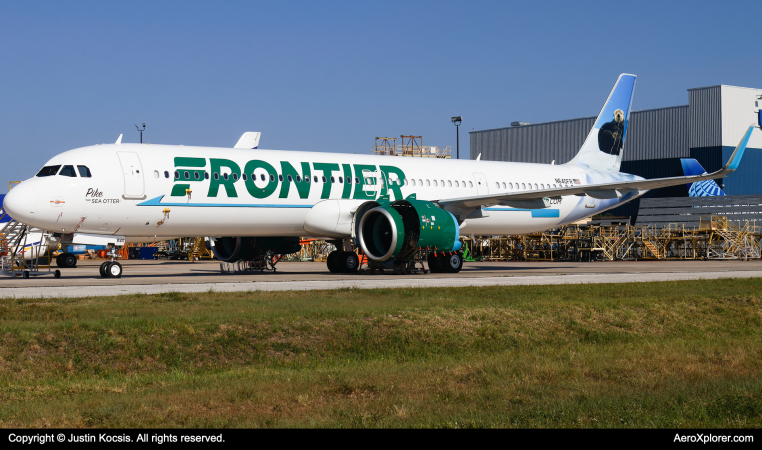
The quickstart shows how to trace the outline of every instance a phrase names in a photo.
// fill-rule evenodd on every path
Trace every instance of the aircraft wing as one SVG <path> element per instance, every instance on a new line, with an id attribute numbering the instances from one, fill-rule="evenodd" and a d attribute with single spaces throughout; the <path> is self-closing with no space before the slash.
<path id="1" fill-rule="evenodd" d="M 470 209 L 481 206 L 500 204 L 517 207 L 530 208 L 543 208 L 547 206 L 542 199 L 572 195 L 582 196 L 586 195 L 598 199 L 607 199 L 620 198 L 630 191 L 639 190 L 648 190 L 689 183 L 693 183 L 711 179 L 724 178 L 737 169 L 754 128 L 753 124 L 748 130 L 724 167 L 716 172 L 709 174 L 654 179 L 646 180 L 572 186 L 560 188 L 484 195 L 446 199 L 436 201 L 440 206 L 446 209 Z"/>

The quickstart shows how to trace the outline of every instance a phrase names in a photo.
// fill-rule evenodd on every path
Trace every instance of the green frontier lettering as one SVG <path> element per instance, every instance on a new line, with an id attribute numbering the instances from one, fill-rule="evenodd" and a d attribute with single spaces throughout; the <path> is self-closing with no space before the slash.
<path id="1" fill-rule="evenodd" d="M 175 181 L 182 180 L 188 182 L 204 181 L 204 170 L 190 169 L 191 168 L 203 168 L 206 166 L 206 162 L 205 158 L 182 157 L 175 157 L 174 160 L 175 169 L 176 174 Z M 190 184 L 183 183 L 181 184 L 175 184 L 171 192 L 171 196 L 183 196 L 187 195 L 185 190 L 190 189 Z"/>
<path id="2" fill-rule="evenodd" d="M 311 184 L 310 181 L 311 173 L 309 163 L 303 162 L 301 163 L 303 179 L 300 176 L 293 166 L 288 161 L 281 161 L 281 168 L 284 179 L 281 188 L 279 198 L 287 198 L 291 182 L 288 181 L 288 176 L 290 175 L 297 189 L 300 198 L 304 199 L 308 198 Z M 299 176 L 301 181 L 296 181 Z"/>
<path id="3" fill-rule="evenodd" d="M 341 173 L 337 181 L 343 185 L 341 199 L 373 200 L 378 196 L 389 195 L 391 201 L 403 200 L 402 186 L 406 177 L 403 171 L 395 166 L 379 166 L 359 164 L 317 163 L 301 162 L 301 175 L 289 161 L 281 161 L 281 169 L 283 180 L 278 198 L 288 198 L 291 184 L 295 185 L 300 199 L 309 199 L 312 173 L 310 166 L 314 167 L 316 173 L 320 172 L 326 179 L 321 192 L 320 199 L 330 199 L 334 183 L 331 179 L 337 171 Z M 279 185 L 279 174 L 271 164 L 262 160 L 249 160 L 242 171 L 248 176 L 244 181 L 247 192 L 253 197 L 259 199 L 267 198 L 274 194 Z M 207 196 L 211 198 L 217 197 L 220 187 L 224 187 L 227 197 L 238 198 L 235 183 L 242 173 L 239 164 L 231 160 L 211 158 L 210 163 L 212 175 L 209 179 L 209 190 Z M 205 172 L 206 158 L 176 157 L 174 160 L 176 173 L 175 182 L 170 195 L 174 197 L 187 195 L 186 189 L 190 189 L 190 182 L 206 182 Z M 227 168 L 228 178 L 223 177 L 223 168 Z M 377 179 L 380 172 L 382 180 Z M 357 181 L 353 177 L 353 173 L 357 176 Z"/>
<path id="4" fill-rule="evenodd" d="M 366 184 L 365 178 L 366 172 L 375 172 L 377 166 L 373 165 L 369 165 L 355 164 L 354 169 L 357 178 L 359 176 L 359 184 L 355 184 L 354 196 L 353 197 L 354 199 L 365 200 L 374 200 L 376 196 L 376 192 L 372 191 L 368 192 L 363 188 Z"/>
<path id="5" fill-rule="evenodd" d="M 313 163 L 313 166 L 316 171 L 322 171 L 323 175 L 322 176 L 326 178 L 326 182 L 323 184 L 323 188 L 321 194 L 321 199 L 326 199 L 330 198 L 330 195 L 333 184 L 331 180 L 332 173 L 335 171 L 339 171 L 340 168 L 338 164 L 334 163 Z"/>
<path id="6" fill-rule="evenodd" d="M 246 190 L 254 197 L 260 199 L 268 197 L 276 190 L 278 183 L 278 174 L 274 167 L 265 161 L 257 160 L 252 160 L 247 162 L 243 172 L 250 175 L 245 181 Z M 265 177 L 266 186 L 262 188 L 257 187 L 255 183 L 256 179 L 255 171 L 260 168 L 264 169 L 268 173 Z"/>
<path id="7" fill-rule="evenodd" d="M 350 164 L 342 164 L 344 181 L 345 182 L 344 187 L 342 194 L 342 199 L 349 199 L 351 194 L 352 184 L 351 185 L 352 175 L 352 170 Z"/>
<path id="8" fill-rule="evenodd" d="M 217 196 L 220 185 L 224 186 L 227 196 L 233 198 L 238 197 L 234 184 L 236 179 L 241 175 L 240 167 L 235 162 L 225 159 L 216 159 L 212 158 L 210 160 L 212 175 L 208 193 L 208 197 L 215 197 Z M 228 168 L 232 171 L 227 180 L 223 178 L 221 170 L 222 166 Z"/>
<path id="9" fill-rule="evenodd" d="M 380 195 L 387 195 L 389 190 L 393 195 L 392 201 L 404 199 L 401 192 L 401 186 L 404 182 L 405 178 L 404 172 L 400 169 L 394 166 L 378 166 L 384 175 L 385 182 L 381 190 Z M 392 181 L 391 173 L 396 175 L 396 180 Z"/>

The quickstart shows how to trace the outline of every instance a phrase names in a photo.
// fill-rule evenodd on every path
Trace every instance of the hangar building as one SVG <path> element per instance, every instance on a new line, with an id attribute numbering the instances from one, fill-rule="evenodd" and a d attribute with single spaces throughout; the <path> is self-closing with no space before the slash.
<path id="1" fill-rule="evenodd" d="M 621 171 L 641 176 L 648 179 L 683 175 L 680 158 L 696 158 L 708 172 L 719 170 L 725 163 L 741 139 L 748 126 L 757 123 L 757 115 L 762 105 L 762 89 L 718 85 L 688 90 L 688 104 L 685 105 L 632 112 L 623 154 Z M 473 160 L 480 154 L 483 160 L 563 164 L 573 158 L 583 143 L 594 123 L 596 116 L 536 124 L 515 123 L 510 127 L 470 132 L 470 155 Z M 728 177 L 717 181 L 728 195 L 762 194 L 762 177 L 758 173 L 762 165 L 762 132 L 756 130 L 751 138 L 739 169 Z M 641 198 L 670 197 L 688 197 L 688 191 L 685 185 L 651 191 Z M 615 215 L 637 216 L 639 199 L 609 211 Z"/>

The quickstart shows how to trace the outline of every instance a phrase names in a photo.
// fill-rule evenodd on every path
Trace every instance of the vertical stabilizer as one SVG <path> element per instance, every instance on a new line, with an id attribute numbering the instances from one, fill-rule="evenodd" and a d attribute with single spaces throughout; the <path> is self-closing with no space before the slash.
<path id="1" fill-rule="evenodd" d="M 627 130 L 629 125 L 632 99 L 634 91 L 636 76 L 628 74 L 621 74 L 596 120 L 594 125 L 577 155 L 567 164 L 605 171 L 619 171 L 621 164 Z"/>

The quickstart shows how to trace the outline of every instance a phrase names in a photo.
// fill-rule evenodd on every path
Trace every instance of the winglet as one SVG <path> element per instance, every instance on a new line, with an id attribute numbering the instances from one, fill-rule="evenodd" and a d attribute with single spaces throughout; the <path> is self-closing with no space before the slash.
<path id="1" fill-rule="evenodd" d="M 754 125 L 751 125 L 741 140 L 739 144 L 736 148 L 728 161 L 722 170 L 731 172 L 736 170 L 740 163 L 754 127 Z"/>
<path id="2" fill-rule="evenodd" d="M 115 144 L 120 145 L 121 145 L 121 141 L 122 141 L 123 134 L 120 134 L 119 138 L 116 140 Z"/>

